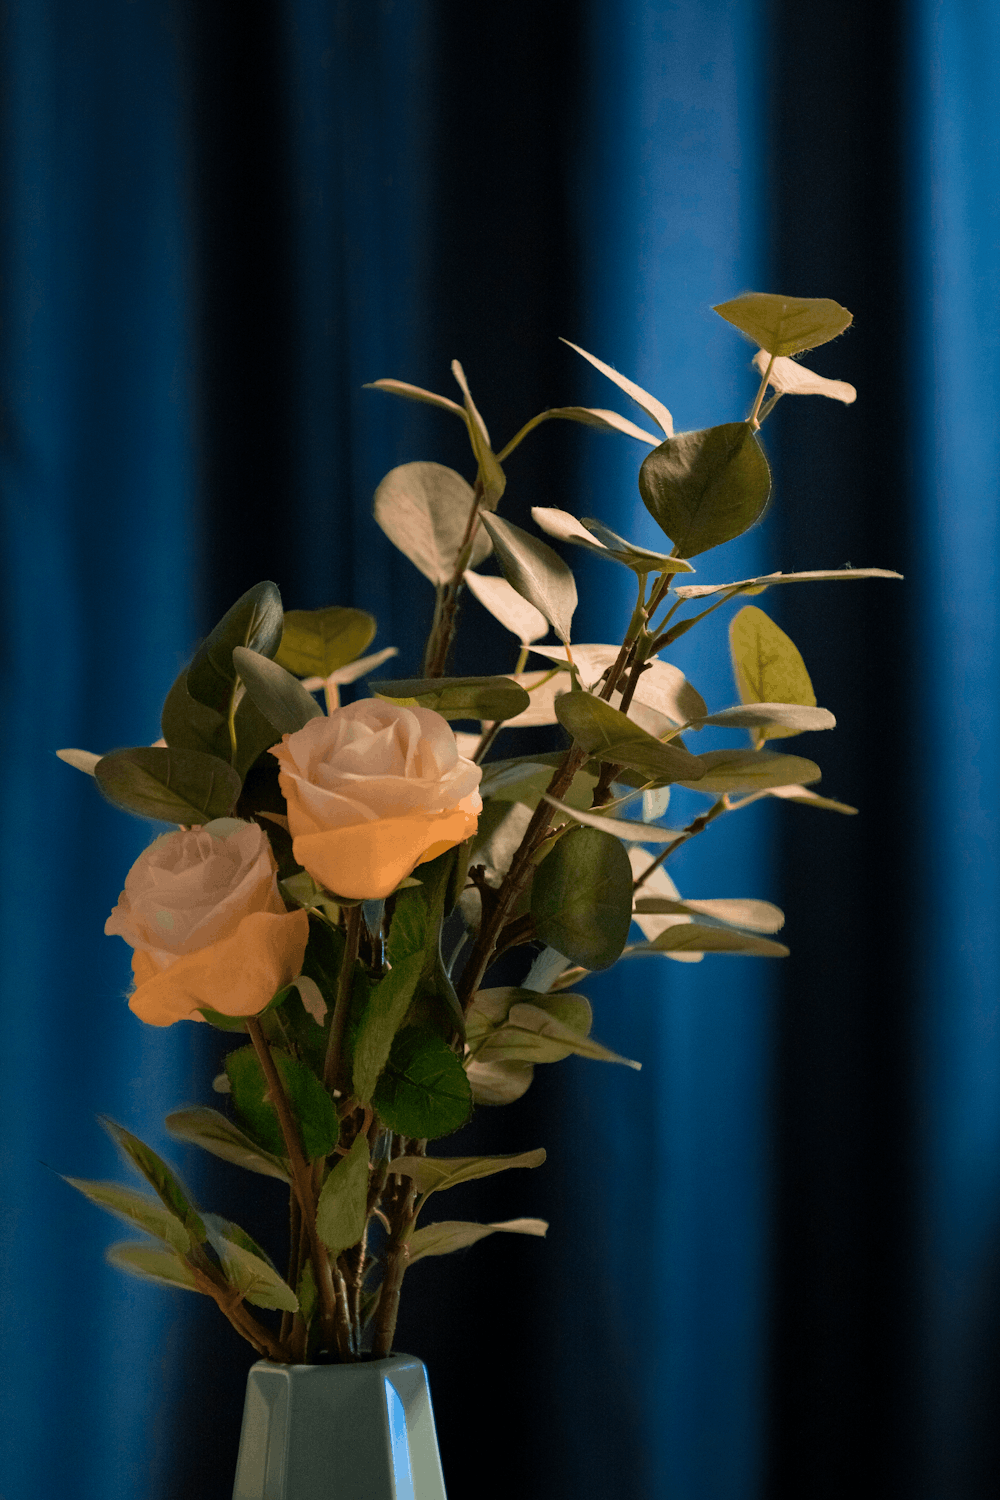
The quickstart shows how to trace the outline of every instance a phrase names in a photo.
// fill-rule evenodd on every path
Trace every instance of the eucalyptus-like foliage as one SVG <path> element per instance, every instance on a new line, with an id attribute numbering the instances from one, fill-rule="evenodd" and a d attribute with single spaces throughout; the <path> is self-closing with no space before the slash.
<path id="1" fill-rule="evenodd" d="M 544 1236 L 546 1224 L 530 1217 L 490 1223 L 418 1220 L 434 1194 L 498 1172 L 542 1165 L 544 1149 L 488 1158 L 426 1153 L 428 1144 L 458 1131 L 475 1109 L 513 1102 L 532 1085 L 535 1067 L 573 1057 L 639 1068 L 591 1036 L 592 1008 L 579 986 L 623 957 L 688 963 L 721 957 L 783 958 L 782 912 L 752 896 L 682 896 L 665 867 L 676 848 L 761 798 L 848 814 L 856 810 L 812 789 L 822 772 L 809 755 L 778 753 L 768 742 L 835 728 L 834 714 L 817 704 L 807 667 L 791 639 L 759 606 L 740 602 L 776 585 L 900 577 L 887 569 L 822 569 L 720 583 L 683 581 L 703 555 L 753 527 L 770 501 L 771 481 L 760 430 L 780 396 L 815 393 L 849 404 L 854 387 L 811 374 L 793 356 L 842 334 L 852 316 L 834 301 L 748 293 L 715 309 L 758 346 L 746 410 L 698 432 L 677 433 L 665 402 L 591 354 L 576 350 L 639 408 L 656 433 L 611 410 L 568 405 L 529 416 L 505 446 L 496 449 L 458 361 L 451 366 L 462 402 L 392 379 L 373 381 L 373 388 L 433 406 L 464 422 L 472 451 L 467 475 L 419 457 L 390 471 L 375 490 L 376 524 L 435 589 L 435 611 L 422 667 L 403 679 L 372 676 L 397 647 L 366 654 L 378 630 L 373 616 L 353 606 L 284 610 L 276 585 L 265 580 L 236 601 L 178 676 L 163 705 L 159 745 L 57 752 L 122 810 L 190 830 L 220 819 L 256 820 L 269 841 L 281 897 L 308 935 L 300 974 L 251 1015 L 221 994 L 192 1014 L 230 1035 L 223 1071 L 214 1081 L 220 1107 L 188 1106 L 167 1116 L 167 1132 L 251 1174 L 279 1179 L 290 1189 L 291 1250 L 285 1275 L 240 1226 L 199 1210 L 169 1165 L 122 1126 L 107 1127 L 151 1191 L 67 1177 L 79 1191 L 147 1236 L 108 1252 L 114 1265 L 164 1284 L 209 1295 L 256 1350 L 277 1361 L 348 1361 L 389 1351 L 406 1267 L 498 1232 Z M 464 796 L 459 833 L 426 844 L 396 888 L 345 896 L 349 872 L 307 870 L 309 838 L 321 815 L 314 798 L 293 836 L 288 766 L 273 755 L 325 714 L 340 714 L 338 688 L 366 678 L 369 695 L 440 725 L 434 773 L 475 783 L 468 756 L 482 766 L 478 793 Z M 571 493 L 531 513 L 546 542 L 497 508 L 509 504 L 506 459 L 544 420 L 580 421 L 645 446 L 635 463 L 638 492 L 664 540 L 640 545 L 573 511 Z M 552 541 L 586 549 L 634 574 L 636 605 L 620 642 L 572 644 L 575 575 Z M 731 701 L 710 705 L 670 659 L 672 642 L 732 603 L 727 635 L 735 685 Z M 476 629 L 484 608 L 515 638 L 509 675 L 448 676 L 457 629 Z M 380 835 L 380 818 L 363 802 L 367 779 L 386 781 L 383 765 L 352 769 L 355 812 L 335 826 Z M 563 749 L 509 757 L 496 743 L 511 725 L 525 732 L 560 726 Z M 522 949 L 521 983 L 496 985 L 494 960 Z M 674 786 L 704 800 L 687 822 L 670 801 Z"/>

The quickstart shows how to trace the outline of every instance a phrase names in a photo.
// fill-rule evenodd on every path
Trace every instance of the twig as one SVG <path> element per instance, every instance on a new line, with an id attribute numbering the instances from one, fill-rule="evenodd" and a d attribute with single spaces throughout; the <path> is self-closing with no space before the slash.
<path id="1" fill-rule="evenodd" d="M 357 958 L 363 907 L 359 904 L 346 909 L 346 943 L 339 976 L 334 1012 L 332 1017 L 325 1059 L 323 1081 L 329 1093 L 339 1086 L 343 1037 L 351 999 L 355 963 Z"/>

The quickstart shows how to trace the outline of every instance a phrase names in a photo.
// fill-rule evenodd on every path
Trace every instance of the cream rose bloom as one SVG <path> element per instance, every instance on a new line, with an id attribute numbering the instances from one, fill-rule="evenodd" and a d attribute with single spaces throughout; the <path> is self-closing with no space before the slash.
<path id="1" fill-rule="evenodd" d="M 317 881 L 336 894 L 357 899 L 377 899 L 387 895 L 417 866 L 465 840 L 476 830 L 482 805 L 478 789 L 482 768 L 459 755 L 455 736 L 445 718 L 428 709 L 396 706 L 377 699 L 365 699 L 313 720 L 270 750 L 280 763 L 279 783 L 286 802 L 295 858 Z"/>
<path id="2" fill-rule="evenodd" d="M 277 887 L 275 862 L 265 833 L 257 823 L 220 818 L 200 828 L 161 835 L 142 853 L 126 877 L 125 888 L 105 925 L 105 934 L 122 936 L 134 949 L 132 965 L 136 983 L 129 1006 L 145 1023 L 164 1026 L 181 1019 L 203 1020 L 198 1008 L 207 1007 L 230 1016 L 253 1015 L 262 1011 L 276 992 L 300 974 L 308 936 L 308 918 L 304 910 L 288 914 Z"/>

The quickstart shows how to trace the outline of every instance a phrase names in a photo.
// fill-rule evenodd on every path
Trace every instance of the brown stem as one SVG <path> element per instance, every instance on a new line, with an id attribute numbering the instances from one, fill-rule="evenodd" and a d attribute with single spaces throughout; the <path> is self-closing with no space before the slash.
<path id="1" fill-rule="evenodd" d="M 489 915 L 484 910 L 479 933 L 462 974 L 459 996 L 464 1010 L 468 1008 L 494 955 L 496 941 L 532 871 L 531 856 L 547 835 L 554 810 L 543 797 L 539 802 L 509 869 L 496 894 L 496 901 Z M 581 766 L 587 760 L 587 752 L 571 746 L 554 773 L 546 790 L 549 797 L 561 799 Z"/>
<path id="2" fill-rule="evenodd" d="M 292 1174 L 292 1178 L 308 1237 L 319 1299 L 324 1337 L 331 1343 L 335 1335 L 335 1298 L 328 1254 L 317 1232 L 312 1177 L 280 1075 L 262 1033 L 259 1021 L 256 1016 L 247 1018 L 246 1025 L 266 1078 L 272 1103 L 277 1114 Z"/>
<path id="3" fill-rule="evenodd" d="M 728 809 L 724 798 L 720 798 L 708 811 L 696 817 L 678 837 L 665 847 L 644 872 L 633 881 L 633 894 L 643 885 L 654 870 L 662 866 L 670 854 L 691 838 L 702 832 L 715 818 Z"/>
<path id="4" fill-rule="evenodd" d="M 289 1350 L 281 1340 L 275 1338 L 270 1331 L 248 1312 L 240 1294 L 227 1284 L 220 1284 L 196 1266 L 191 1267 L 198 1290 L 212 1297 L 235 1329 L 262 1355 L 277 1362 L 288 1362 Z"/>
<path id="5" fill-rule="evenodd" d="M 339 1258 L 330 1264 L 335 1287 L 336 1305 L 336 1338 L 338 1350 L 343 1363 L 350 1360 L 356 1355 L 347 1286 Z"/>
<path id="6" fill-rule="evenodd" d="M 463 581 L 464 570 L 468 567 L 483 494 L 482 479 L 478 474 L 473 493 L 473 500 L 453 575 L 446 585 L 440 608 L 425 654 L 424 674 L 427 679 L 443 675 L 454 635 L 457 604 Z"/>
<path id="7" fill-rule="evenodd" d="M 351 998 L 355 963 L 357 959 L 362 918 L 362 909 L 360 904 L 346 909 L 346 944 L 340 970 L 335 1006 L 331 1023 L 325 1059 L 323 1081 L 329 1093 L 340 1086 L 341 1060 L 343 1039 Z"/>
<path id="8" fill-rule="evenodd" d="M 287 1281 L 293 1290 L 297 1289 L 301 1270 L 300 1257 L 302 1218 L 298 1197 L 294 1191 L 290 1189 L 289 1200 L 289 1247 Z M 280 1331 L 281 1340 L 286 1343 L 291 1335 L 294 1315 L 290 1310 L 283 1310 Z"/>
<path id="9" fill-rule="evenodd" d="M 381 1289 L 374 1330 L 373 1355 L 376 1359 L 387 1357 L 390 1352 L 397 1319 L 401 1286 L 409 1257 L 408 1246 L 405 1239 L 412 1226 L 413 1209 L 416 1197 L 416 1186 L 412 1178 L 394 1175 L 390 1220 L 394 1226 L 386 1247 L 386 1267 Z M 410 1148 L 417 1156 L 426 1154 L 426 1141 L 410 1141 Z"/>

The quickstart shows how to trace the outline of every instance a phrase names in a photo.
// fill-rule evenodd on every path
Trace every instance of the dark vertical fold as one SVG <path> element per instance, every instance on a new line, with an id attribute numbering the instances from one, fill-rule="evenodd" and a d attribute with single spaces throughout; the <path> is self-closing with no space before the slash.
<path id="1" fill-rule="evenodd" d="M 916 666 L 905 655 L 907 590 L 920 587 L 912 577 L 905 583 L 831 584 L 786 591 L 767 608 L 788 630 L 810 666 L 819 701 L 838 715 L 838 729 L 808 750 L 824 767 L 822 791 L 861 808 L 856 820 L 789 807 L 782 824 L 785 898 L 790 946 L 780 1024 L 770 1496 L 829 1499 L 857 1490 L 902 1499 L 913 1491 L 899 1445 L 907 1420 L 915 1238 L 910 1173 L 913 1109 L 908 1080 L 914 1027 L 910 959 L 915 944 L 909 871 L 920 854 L 907 843 L 903 679 Z M 858 385 L 857 405 L 847 408 L 816 398 L 784 400 L 769 423 L 782 495 L 782 567 L 876 566 L 906 570 L 909 557 L 904 357 L 901 6 L 854 3 L 821 10 L 776 0 L 772 7 L 772 288 L 797 296 L 832 296 L 855 312 L 855 325 L 843 339 L 803 357 L 806 365 Z"/>

